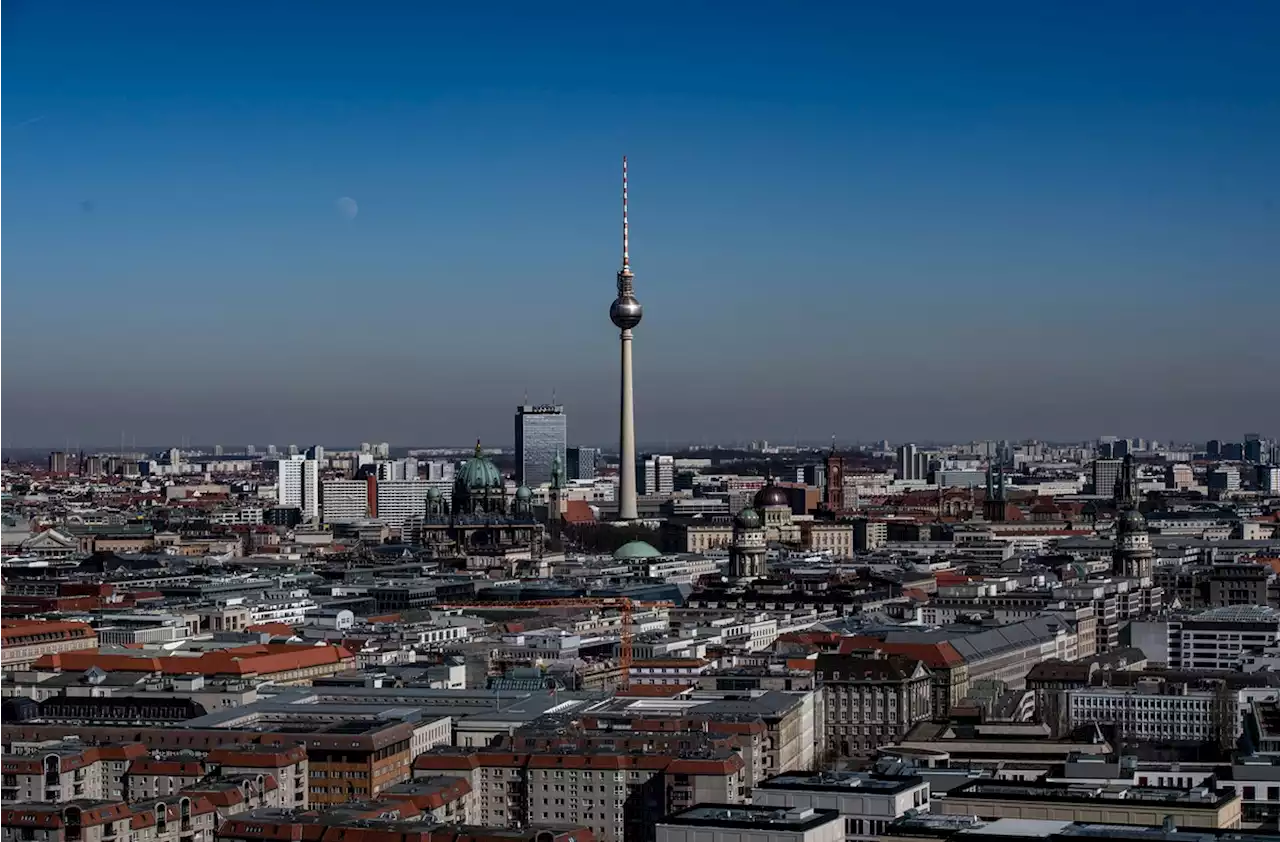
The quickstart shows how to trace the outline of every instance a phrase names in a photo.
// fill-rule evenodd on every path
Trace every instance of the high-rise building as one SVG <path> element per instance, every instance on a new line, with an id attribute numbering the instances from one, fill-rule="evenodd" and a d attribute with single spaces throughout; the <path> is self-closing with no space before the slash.
<path id="1" fill-rule="evenodd" d="M 273 444 L 267 445 L 266 454 L 269 457 L 275 457 L 278 453 L 277 447 Z"/>
<path id="2" fill-rule="evenodd" d="M 359 446 L 360 453 L 367 454 L 372 453 L 372 445 L 368 442 L 361 442 Z"/>
<path id="3" fill-rule="evenodd" d="M 49 453 L 48 462 L 48 471 L 52 474 L 67 474 L 69 471 L 68 465 L 69 465 L 68 453 L 61 451 L 53 451 Z"/>
<path id="4" fill-rule="evenodd" d="M 1194 486 L 1194 472 L 1192 466 L 1185 464 L 1173 464 L 1166 467 L 1165 484 L 1167 489 L 1176 490 L 1185 490 Z"/>
<path id="5" fill-rule="evenodd" d="M 168 464 L 172 466 L 177 466 L 181 464 L 182 460 L 180 449 L 175 447 L 170 449 L 168 453 Z"/>
<path id="6" fill-rule="evenodd" d="M 567 444 L 567 417 L 561 404 L 523 405 L 518 407 L 514 420 L 515 434 L 515 478 L 518 485 L 535 486 L 550 482 L 553 464 L 558 456 L 561 465 L 565 465 Z"/>
<path id="7" fill-rule="evenodd" d="M 1209 440 L 1206 444 L 1205 452 L 1209 459 L 1216 459 L 1221 458 L 1221 451 L 1222 447 L 1221 440 Z"/>
<path id="8" fill-rule="evenodd" d="M 298 445 L 294 444 L 290 444 L 287 448 L 287 455 L 292 458 L 293 457 L 299 455 L 300 451 Z"/>
<path id="9" fill-rule="evenodd" d="M 646 458 L 640 467 L 640 488 L 639 493 L 646 495 L 668 495 L 673 493 L 675 488 L 675 468 L 673 456 L 653 454 Z"/>
<path id="10" fill-rule="evenodd" d="M 599 461 L 599 448 L 585 447 L 568 447 L 566 454 L 566 462 L 568 479 L 575 480 L 594 479 L 597 475 L 597 468 Z"/>
<path id="11" fill-rule="evenodd" d="M 629 246 L 627 160 L 624 155 L 622 163 L 622 265 L 617 275 L 617 296 L 609 309 L 611 321 L 620 329 L 620 359 L 621 363 L 620 408 L 619 485 L 618 491 L 619 519 L 624 521 L 635 520 L 638 516 L 636 497 L 636 456 L 632 372 L 632 332 L 642 319 L 642 307 L 634 295 L 633 276 L 629 261 Z"/>
<path id="12" fill-rule="evenodd" d="M 379 481 L 389 481 L 412 480 L 418 479 L 418 461 L 416 457 L 408 457 L 403 459 L 379 461 L 375 463 L 376 476 Z"/>
<path id="13" fill-rule="evenodd" d="M 300 509 L 304 520 L 315 519 L 320 516 L 319 483 L 318 462 L 299 456 L 278 461 L 277 496 L 278 502 L 281 507 Z"/>
<path id="14" fill-rule="evenodd" d="M 1211 471 L 1208 476 L 1207 485 L 1210 492 L 1230 492 L 1239 490 L 1241 485 L 1239 469 L 1224 466 Z"/>
<path id="15" fill-rule="evenodd" d="M 1265 443 L 1257 433 L 1246 434 L 1243 446 L 1243 454 L 1244 460 L 1256 463 L 1260 463 L 1264 462 L 1264 453 L 1266 452 Z"/>
<path id="16" fill-rule="evenodd" d="M 381 459 L 386 459 L 390 457 L 390 445 L 386 442 L 381 442 L 376 446 L 375 453 L 376 456 Z"/>
<path id="17" fill-rule="evenodd" d="M 323 463 L 325 459 L 325 452 L 323 446 L 318 445 L 314 445 L 307 450 L 307 458 Z"/>
<path id="18" fill-rule="evenodd" d="M 929 471 L 930 454 L 924 451 L 920 451 L 914 443 L 908 443 L 898 448 L 897 453 L 899 478 L 903 480 L 927 480 Z"/>
<path id="19" fill-rule="evenodd" d="M 1257 465 L 1256 470 L 1256 481 L 1258 490 L 1266 494 L 1275 495 L 1280 495 L 1280 467 L 1273 465 Z"/>
<path id="20" fill-rule="evenodd" d="M 220 457 L 224 455 L 224 450 L 222 445 L 219 444 L 214 446 L 213 451 L 213 455 L 216 457 Z"/>
<path id="21" fill-rule="evenodd" d="M 256 455 L 256 446 L 252 444 L 248 444 L 245 451 L 247 455 L 251 456 Z"/>
<path id="22" fill-rule="evenodd" d="M 1092 465 L 1092 478 L 1093 494 L 1100 496 L 1108 495 L 1114 497 L 1116 482 L 1120 475 L 1121 459 L 1095 459 Z"/>
<path id="23" fill-rule="evenodd" d="M 1222 444 L 1221 453 L 1221 459 L 1229 461 L 1242 461 L 1245 457 L 1244 443 L 1234 442 L 1230 442 Z"/>
<path id="24" fill-rule="evenodd" d="M 332 479 L 322 482 L 323 500 L 322 508 L 324 523 L 329 524 L 349 523 L 375 516 L 376 506 L 376 480 L 371 477 L 363 479 Z"/>

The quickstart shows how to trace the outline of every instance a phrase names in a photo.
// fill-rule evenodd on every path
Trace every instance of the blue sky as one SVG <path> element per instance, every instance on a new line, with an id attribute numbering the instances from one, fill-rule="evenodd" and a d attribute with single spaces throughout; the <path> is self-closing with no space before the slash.
<path id="1" fill-rule="evenodd" d="M 437 443 L 510 438 L 512 409 L 524 394 L 568 403 L 572 439 L 606 444 L 615 437 L 617 334 L 606 318 L 618 261 L 618 162 L 631 159 L 635 282 L 647 315 L 636 333 L 637 422 L 642 443 L 767 437 L 773 440 L 1128 435 L 1204 438 L 1278 424 L 1276 318 L 1280 297 L 1280 5 L 1268 2 L 781 4 L 560 4 L 547 13 L 524 4 L 99 3 L 26 1 L 4 5 L 3 444 L 137 441 Z M 345 196 L 358 203 L 354 218 L 334 204 Z"/>

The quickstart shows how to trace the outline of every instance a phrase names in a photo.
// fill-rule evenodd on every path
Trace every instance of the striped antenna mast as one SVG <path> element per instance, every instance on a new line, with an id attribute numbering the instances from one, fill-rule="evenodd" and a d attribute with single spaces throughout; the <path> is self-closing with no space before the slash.
<path id="1" fill-rule="evenodd" d="M 628 213 L 628 198 L 627 159 L 625 154 L 622 159 L 622 268 L 625 273 L 629 268 L 629 236 Z"/>

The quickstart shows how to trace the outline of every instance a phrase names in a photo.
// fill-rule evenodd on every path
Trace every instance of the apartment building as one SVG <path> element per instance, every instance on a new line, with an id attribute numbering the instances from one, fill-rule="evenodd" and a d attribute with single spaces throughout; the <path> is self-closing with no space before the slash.
<path id="1" fill-rule="evenodd" d="M 58 803 L 76 799 L 123 800 L 126 796 L 126 771 L 131 763 L 147 754 L 146 747 L 139 743 L 108 745 L 89 745 L 72 740 L 49 740 L 14 753 L 6 753 L 3 758 L 3 800 L 7 802 Z"/>
<path id="2" fill-rule="evenodd" d="M 466 779 L 478 797 L 480 824 L 496 827 L 521 827 L 539 823 L 574 824 L 588 827 L 599 842 L 634 842 L 654 839 L 654 818 L 704 802 L 742 803 L 746 796 L 745 763 L 738 753 L 728 750 L 683 754 L 622 753 L 601 748 L 561 752 L 517 752 L 500 747 L 478 750 L 442 746 L 415 759 L 414 774 L 419 777 L 449 776 Z"/>
<path id="3" fill-rule="evenodd" d="M 246 784 L 269 774 L 279 785 L 281 805 L 288 807 L 307 807 L 309 803 L 309 767 L 306 748 L 302 746 L 270 746 L 246 745 L 233 748 L 219 748 L 209 753 L 205 759 L 206 764 L 220 775 L 233 780 L 239 780 Z"/>

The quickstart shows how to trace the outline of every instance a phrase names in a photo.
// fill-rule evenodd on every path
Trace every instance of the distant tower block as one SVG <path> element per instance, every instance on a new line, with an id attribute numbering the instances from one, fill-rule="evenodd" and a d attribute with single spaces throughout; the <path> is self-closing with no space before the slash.
<path id="1" fill-rule="evenodd" d="M 634 417 L 632 361 L 632 331 L 642 320 L 642 307 L 634 295 L 633 278 L 629 262 L 628 195 L 627 160 L 624 155 L 622 163 L 622 264 L 617 276 L 617 296 L 609 309 L 611 321 L 620 329 L 621 374 L 620 414 L 619 519 L 626 521 L 638 519 L 636 496 L 636 447 Z"/>

